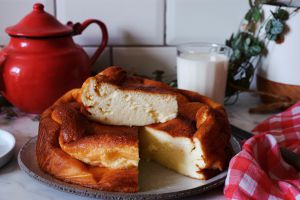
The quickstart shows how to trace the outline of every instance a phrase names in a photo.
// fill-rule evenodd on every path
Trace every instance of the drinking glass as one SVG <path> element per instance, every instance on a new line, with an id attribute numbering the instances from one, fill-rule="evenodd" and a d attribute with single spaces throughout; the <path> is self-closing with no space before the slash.
<path id="1" fill-rule="evenodd" d="M 231 49 L 227 46 L 218 44 L 210 43 L 194 43 L 192 44 L 187 44 L 181 45 L 177 47 L 177 74 L 178 88 L 182 89 L 191 90 L 199 93 L 208 97 L 221 104 L 224 104 L 224 99 L 226 86 L 228 67 L 229 60 L 231 53 Z"/>

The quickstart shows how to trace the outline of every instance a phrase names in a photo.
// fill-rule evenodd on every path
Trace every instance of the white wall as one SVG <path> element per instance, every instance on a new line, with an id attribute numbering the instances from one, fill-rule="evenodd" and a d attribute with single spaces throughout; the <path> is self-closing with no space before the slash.
<path id="1" fill-rule="evenodd" d="M 65 24 L 68 21 L 81 22 L 89 18 L 94 18 L 99 19 L 106 23 L 109 31 L 109 45 L 96 64 L 95 69 L 99 70 L 109 65 L 117 65 L 125 67 L 136 73 L 150 75 L 153 70 L 160 69 L 165 70 L 169 78 L 175 77 L 176 44 L 190 42 L 211 42 L 224 43 L 231 33 L 236 31 L 241 20 L 248 8 L 248 0 L 38 0 L 45 4 L 46 10 L 54 15 Z M 3 29 L 8 26 L 17 23 L 23 16 L 31 11 L 34 0 L 0 0 L 0 46 L 8 43 L 9 38 Z M 101 38 L 100 32 L 96 26 L 93 25 L 84 32 L 82 36 L 76 36 L 75 41 L 84 47 L 91 56 Z"/>

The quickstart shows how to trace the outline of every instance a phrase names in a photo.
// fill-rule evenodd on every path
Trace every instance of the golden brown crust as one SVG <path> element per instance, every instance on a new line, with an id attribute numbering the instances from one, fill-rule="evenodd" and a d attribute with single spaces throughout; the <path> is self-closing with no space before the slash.
<path id="1" fill-rule="evenodd" d="M 215 102 L 208 98 L 197 93 L 183 90 L 178 91 L 183 94 L 192 101 L 198 101 L 207 105 L 198 110 L 196 115 L 197 127 L 198 129 L 193 137 L 197 137 L 201 143 L 202 147 L 204 151 L 204 159 L 208 164 L 208 168 L 212 167 L 217 168 L 220 170 L 224 170 L 227 166 L 229 159 L 230 161 L 231 156 L 228 152 L 228 148 L 230 148 L 230 143 L 231 131 L 230 124 L 228 120 L 227 114 L 223 106 Z"/>
<path id="2" fill-rule="evenodd" d="M 36 150 L 36 154 L 39 166 L 44 171 L 63 181 L 77 184 L 101 190 L 124 192 L 134 192 L 138 191 L 138 169 L 134 167 L 127 169 L 110 169 L 103 167 L 96 167 L 87 165 L 80 161 L 73 158 L 62 150 L 59 145 L 58 140 L 61 128 L 60 124 L 53 120 L 51 116 L 54 109 L 58 106 L 74 101 L 78 98 L 80 90 L 78 88 L 67 93 L 61 98 L 51 107 L 49 108 L 42 114 L 39 126 L 39 132 Z M 75 138 L 71 137 L 73 139 L 71 141 Z"/>
<path id="3" fill-rule="evenodd" d="M 61 125 L 61 132 L 62 138 L 64 143 L 68 143 L 73 146 L 87 146 L 85 145 L 98 146 L 115 147 L 117 146 L 121 148 L 124 146 L 137 146 L 138 136 L 138 127 L 117 126 L 105 125 L 95 122 L 88 120 L 80 111 L 80 104 L 77 102 L 73 102 L 71 103 L 66 103 L 62 105 L 56 106 L 53 111 L 51 116 L 54 121 Z"/>
<path id="4" fill-rule="evenodd" d="M 88 134 L 90 127 L 87 119 L 78 112 L 76 112 L 76 106 L 78 110 L 79 108 L 80 110 L 80 105 L 74 102 L 70 103 L 67 103 L 56 106 L 53 111 L 51 115 L 52 119 L 56 122 L 61 125 L 60 131 L 63 139 L 65 143 L 69 143 L 77 141 L 84 136 Z"/>
<path id="5" fill-rule="evenodd" d="M 146 126 L 152 128 L 166 132 L 173 137 L 186 137 L 191 138 L 193 137 L 196 130 L 196 126 L 195 125 L 192 121 L 188 120 L 187 119 L 180 116 L 176 118 L 168 121 L 164 123 L 159 123 Z"/>
<path id="6" fill-rule="evenodd" d="M 151 80 L 143 79 L 139 77 L 134 76 L 136 77 L 127 76 L 126 70 L 125 72 L 122 68 L 114 66 L 113 66 L 106 69 L 100 73 L 95 76 L 90 78 L 85 81 L 82 88 L 84 88 L 86 84 L 90 82 L 90 79 L 95 79 L 97 83 L 97 85 L 95 88 L 96 91 L 103 83 L 108 83 L 112 84 L 116 86 L 120 89 L 126 91 L 141 91 L 146 93 L 159 94 L 174 95 L 178 95 L 177 93 L 169 89 L 169 87 L 165 87 L 164 83 L 159 84 L 161 82 L 154 82 L 153 86 Z M 157 84 L 161 85 L 158 88 Z"/>
<path id="7" fill-rule="evenodd" d="M 103 82 L 106 82 L 111 83 L 117 85 L 119 85 L 123 83 L 126 78 L 127 73 L 122 68 L 114 66 L 112 66 L 103 71 L 95 76 L 97 83 L 99 84 Z"/>

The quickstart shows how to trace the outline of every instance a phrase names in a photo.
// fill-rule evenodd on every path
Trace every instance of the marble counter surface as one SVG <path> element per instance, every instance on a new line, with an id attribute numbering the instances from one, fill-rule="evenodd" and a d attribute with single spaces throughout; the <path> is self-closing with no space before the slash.
<path id="1" fill-rule="evenodd" d="M 0 169 L 0 200 L 44 200 L 91 200 L 88 198 L 82 197 L 58 191 L 47 186 L 33 179 L 21 171 L 17 163 L 17 153 L 23 144 L 38 133 L 38 122 L 35 115 L 30 115 L 16 111 L 18 116 L 8 120 L 4 115 L 0 115 L 0 128 L 11 132 L 16 138 L 16 145 L 15 156 L 10 162 Z M 258 104 L 259 102 L 259 98 L 248 94 L 242 94 L 236 104 L 226 106 L 226 107 L 231 123 L 245 130 L 250 131 L 260 122 L 271 115 L 254 115 L 248 113 L 248 109 Z M 203 194 L 187 198 L 188 200 L 205 199 L 224 199 L 222 193 L 223 187 L 218 188 Z"/>

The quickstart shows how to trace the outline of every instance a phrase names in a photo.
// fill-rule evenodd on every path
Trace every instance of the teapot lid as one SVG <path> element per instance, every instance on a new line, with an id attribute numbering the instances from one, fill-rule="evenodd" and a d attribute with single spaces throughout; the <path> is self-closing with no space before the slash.
<path id="1" fill-rule="evenodd" d="M 37 3 L 33 5 L 33 11 L 27 15 L 19 22 L 16 25 L 6 28 L 6 32 L 10 35 L 12 36 L 35 37 L 46 37 L 61 36 L 70 35 L 73 31 L 71 27 L 64 25 L 58 21 L 55 17 L 44 11 L 44 5 L 39 3 Z"/>

